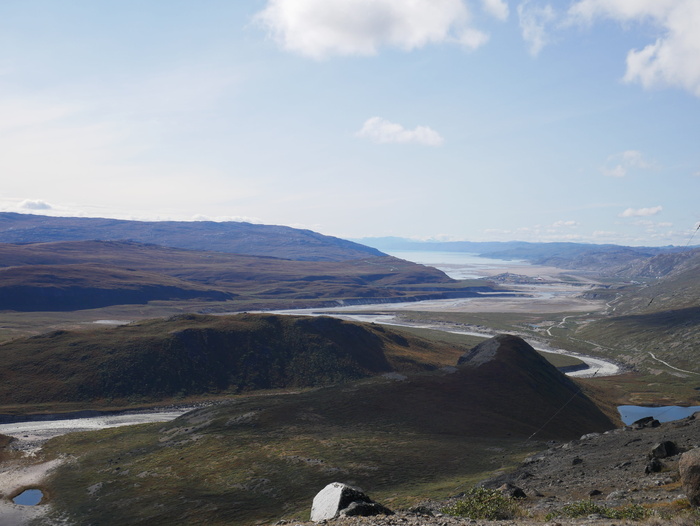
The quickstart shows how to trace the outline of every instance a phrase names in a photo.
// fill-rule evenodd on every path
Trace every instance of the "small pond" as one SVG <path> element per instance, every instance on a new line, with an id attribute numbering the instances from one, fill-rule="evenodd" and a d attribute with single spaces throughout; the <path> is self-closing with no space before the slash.
<path id="1" fill-rule="evenodd" d="M 700 412 L 700 406 L 682 407 L 676 406 L 649 407 L 625 405 L 617 407 L 624 424 L 629 425 L 642 418 L 650 416 L 662 422 L 667 422 L 682 419 L 688 417 L 696 412 Z"/>
<path id="2" fill-rule="evenodd" d="M 43 497 L 43 492 L 38 489 L 27 489 L 12 499 L 14 504 L 29 506 L 33 506 L 38 505 L 41 501 Z"/>

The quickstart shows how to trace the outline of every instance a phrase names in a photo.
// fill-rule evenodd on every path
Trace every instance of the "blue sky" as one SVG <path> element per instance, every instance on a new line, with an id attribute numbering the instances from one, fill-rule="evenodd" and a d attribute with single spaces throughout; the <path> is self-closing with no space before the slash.
<path id="1" fill-rule="evenodd" d="M 697 0 L 581 0 L 566 2 L 484 0 L 204 0 L 196 2 L 182 0 L 3 0 L 0 9 L 0 210 L 53 215 L 80 215 L 136 219 L 237 220 L 302 227 L 341 237 L 401 236 L 421 239 L 563 241 L 648 245 L 685 244 L 700 220 L 700 5 Z"/>

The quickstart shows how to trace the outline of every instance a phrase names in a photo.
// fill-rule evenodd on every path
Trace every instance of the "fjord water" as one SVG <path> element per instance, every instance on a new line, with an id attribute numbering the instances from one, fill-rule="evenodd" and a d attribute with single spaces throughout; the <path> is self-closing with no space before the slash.
<path id="1" fill-rule="evenodd" d="M 504 260 L 481 257 L 477 254 L 462 252 L 430 251 L 391 251 L 387 254 L 395 257 L 416 263 L 432 266 L 444 272 L 451 278 L 459 280 L 481 278 L 488 274 L 483 270 L 503 269 L 503 272 L 514 266 L 529 266 L 527 262 L 519 260 Z"/>
<path id="2" fill-rule="evenodd" d="M 652 417 L 662 422 L 667 422 L 682 419 L 700 411 L 700 406 L 683 407 L 677 406 L 647 407 L 626 405 L 617 407 L 624 424 L 629 425 L 642 418 L 648 417 Z"/>

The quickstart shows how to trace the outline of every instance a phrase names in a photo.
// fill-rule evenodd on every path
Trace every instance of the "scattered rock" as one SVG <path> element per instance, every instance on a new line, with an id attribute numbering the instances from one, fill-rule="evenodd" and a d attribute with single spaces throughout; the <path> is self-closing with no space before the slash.
<path id="1" fill-rule="evenodd" d="M 349 506 L 339 512 L 339 516 L 363 516 L 363 517 L 379 515 L 391 515 L 393 512 L 379 503 L 371 502 L 356 502 L 351 503 Z"/>
<path id="2" fill-rule="evenodd" d="M 505 496 L 518 499 L 523 499 L 528 498 L 526 494 L 521 488 L 510 483 L 505 483 L 497 489 L 498 491 Z"/>
<path id="3" fill-rule="evenodd" d="M 636 429 L 643 429 L 648 427 L 655 428 L 660 426 L 660 422 L 656 419 L 650 416 L 649 417 L 645 417 L 634 422 L 633 421 L 632 427 Z"/>
<path id="4" fill-rule="evenodd" d="M 382 514 L 388 515 L 394 513 L 387 508 L 373 501 L 359 489 L 339 482 L 335 482 L 328 485 L 316 495 L 313 501 L 311 513 L 311 521 L 316 522 L 333 519 L 340 516 L 366 516 Z"/>
<path id="5" fill-rule="evenodd" d="M 681 457 L 679 463 L 679 471 L 682 484 L 687 497 L 693 506 L 700 507 L 700 447 L 686 452 Z"/>

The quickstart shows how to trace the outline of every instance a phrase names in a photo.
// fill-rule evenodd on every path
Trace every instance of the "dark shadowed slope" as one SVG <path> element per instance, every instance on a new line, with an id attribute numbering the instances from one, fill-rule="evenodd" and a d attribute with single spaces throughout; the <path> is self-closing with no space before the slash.
<path id="1" fill-rule="evenodd" d="M 30 243 L 87 240 L 127 240 L 181 248 L 314 261 L 341 261 L 371 256 L 383 256 L 382 252 L 363 245 L 310 231 L 283 226 L 262 225 L 239 222 L 218 222 L 198 221 L 194 222 L 172 221 L 147 222 L 97 218 L 78 218 L 56 217 L 0 212 L 0 243 Z"/>

